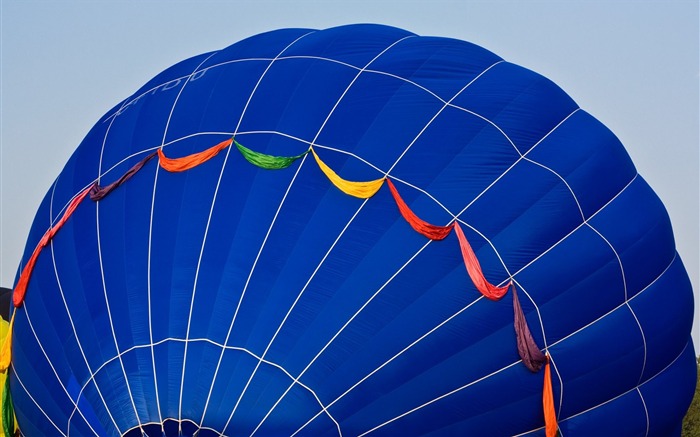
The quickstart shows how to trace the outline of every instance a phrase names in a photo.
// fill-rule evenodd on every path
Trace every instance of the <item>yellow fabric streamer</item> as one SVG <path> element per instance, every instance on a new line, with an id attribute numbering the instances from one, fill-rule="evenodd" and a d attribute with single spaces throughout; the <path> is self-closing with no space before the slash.
<path id="1" fill-rule="evenodd" d="M 345 180 L 339 176 L 319 158 L 314 149 L 311 147 L 311 151 L 317 163 L 322 171 L 335 186 L 345 193 L 352 196 L 365 199 L 373 196 L 381 187 L 384 182 L 385 178 L 378 179 L 364 182 L 357 182 Z"/>
<path id="2" fill-rule="evenodd" d="M 8 368 L 10 364 L 11 360 L 11 347 L 13 326 L 15 318 L 16 311 L 14 311 L 10 320 L 9 325 L 4 325 L 7 323 L 3 321 L 3 325 L 7 326 L 6 331 L 5 338 L 1 348 L 0 349 L 0 372 L 5 372 Z"/>

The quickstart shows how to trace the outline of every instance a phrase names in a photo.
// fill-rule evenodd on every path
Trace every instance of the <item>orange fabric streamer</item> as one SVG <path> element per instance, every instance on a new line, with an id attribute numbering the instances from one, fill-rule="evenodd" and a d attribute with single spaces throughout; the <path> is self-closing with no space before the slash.
<path id="1" fill-rule="evenodd" d="M 478 260 L 467 240 L 458 222 L 454 221 L 454 228 L 457 235 L 467 271 L 474 284 L 481 294 L 491 300 L 499 300 L 506 294 L 513 281 L 508 282 L 505 286 L 498 287 L 488 282 L 484 276 Z"/>
<path id="2" fill-rule="evenodd" d="M 85 189 L 72 200 L 61 218 L 55 225 L 45 232 L 22 271 L 13 293 L 13 303 L 15 307 L 21 307 L 31 275 L 38 257 L 43 248 L 47 246 L 50 241 L 61 228 L 73 213 L 77 207 L 89 193 L 92 186 Z"/>
<path id="3" fill-rule="evenodd" d="M 558 428 L 556 413 L 554 403 L 549 356 L 547 354 L 547 361 L 545 365 L 543 392 L 543 405 L 546 437 L 556 437 Z"/>
<path id="4" fill-rule="evenodd" d="M 394 184 L 387 177 L 386 181 L 390 189 L 392 195 L 398 207 L 401 214 L 414 230 L 432 240 L 441 240 L 447 237 L 454 227 L 454 223 L 446 226 L 441 226 L 433 225 L 422 220 L 412 211 L 399 194 Z"/>
<path id="5" fill-rule="evenodd" d="M 188 170 L 201 164 L 216 156 L 219 152 L 232 144 L 233 138 L 230 138 L 208 149 L 180 158 L 167 158 L 163 153 L 162 149 L 158 149 L 159 163 L 162 168 L 170 172 L 180 172 Z"/>

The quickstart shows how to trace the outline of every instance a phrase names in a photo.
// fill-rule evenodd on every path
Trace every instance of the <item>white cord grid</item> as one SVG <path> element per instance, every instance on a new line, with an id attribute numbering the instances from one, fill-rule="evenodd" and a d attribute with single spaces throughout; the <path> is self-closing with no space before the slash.
<path id="1" fill-rule="evenodd" d="M 329 114 L 313 140 L 308 141 L 281 132 L 271 131 L 258 131 L 238 132 L 245 110 L 242 111 L 238 124 L 234 132 L 199 132 L 166 142 L 167 124 L 161 145 L 155 146 L 127 156 L 104 172 L 102 170 L 102 154 L 109 130 L 116 117 L 132 103 L 136 101 L 149 92 L 153 92 L 166 84 L 161 84 L 150 89 L 130 100 L 125 100 L 117 111 L 105 119 L 105 122 L 109 121 L 109 125 L 105 133 L 98 172 L 98 180 L 129 159 L 142 153 L 155 150 L 181 141 L 185 139 L 203 135 L 215 135 L 219 134 L 234 135 L 269 134 L 279 135 L 312 146 L 346 154 L 363 162 L 387 176 L 412 145 L 445 108 L 450 107 L 468 113 L 485 121 L 498 130 L 508 141 L 519 156 L 517 160 L 457 214 L 453 214 L 437 199 L 425 190 L 406 181 L 392 177 L 396 181 L 403 183 L 425 194 L 455 219 L 469 227 L 483 238 L 491 246 L 507 273 L 509 277 L 503 280 L 502 284 L 513 278 L 564 240 L 579 228 L 585 225 L 590 228 L 606 242 L 613 252 L 619 263 L 624 286 L 625 299 L 624 303 L 587 325 L 552 344 L 547 343 L 544 324 L 538 306 L 532 297 L 523 286 L 515 281 L 518 286 L 533 304 L 537 314 L 544 342 L 544 349 L 547 350 L 610 314 L 623 306 L 627 307 L 637 322 L 644 347 L 644 358 L 638 384 L 633 390 L 636 389 L 645 407 L 645 413 L 647 417 L 647 434 L 649 426 L 649 420 L 643 396 L 638 388 L 645 383 L 659 375 L 662 371 L 642 382 L 642 378 L 646 364 L 646 341 L 642 327 L 636 315 L 629 304 L 629 301 L 639 295 L 658 279 L 658 277 L 644 289 L 631 298 L 628 298 L 624 269 L 618 253 L 609 241 L 588 222 L 591 219 L 606 207 L 616 198 L 636 179 L 636 175 L 621 191 L 597 211 L 586 219 L 574 192 L 563 177 L 551 169 L 531 159 L 526 156 L 542 141 L 567 120 L 577 109 L 570 114 L 527 151 L 523 154 L 519 152 L 512 141 L 503 130 L 492 121 L 468 109 L 451 103 L 461 92 L 495 65 L 504 61 L 500 61 L 489 67 L 466 85 L 451 99 L 447 101 L 428 89 L 408 79 L 400 77 L 390 73 L 374 70 L 368 68 L 374 59 L 364 67 L 360 68 L 337 60 L 314 56 L 278 56 L 274 58 L 252 58 L 232 60 L 198 69 L 216 53 L 213 53 L 201 63 L 190 75 L 179 78 L 180 80 L 186 79 L 185 83 L 178 92 L 178 99 L 191 76 L 221 66 L 233 63 L 251 61 L 268 62 L 268 66 L 259 79 L 246 104 L 246 109 L 250 102 L 256 89 L 273 62 L 298 59 L 315 59 L 339 64 L 358 71 L 355 77 Z M 475 228 L 458 217 L 506 174 L 521 160 L 529 162 L 542 168 L 558 177 L 566 186 L 571 193 L 579 209 L 583 222 L 568 234 L 514 273 L 510 273 L 499 252 L 490 240 Z M 362 74 L 378 74 L 388 76 L 412 85 L 424 91 L 443 103 L 443 107 L 427 124 L 387 171 L 383 171 L 371 163 L 353 153 L 315 143 L 325 124 L 329 119 L 333 111 L 352 84 Z M 56 277 L 67 314 L 71 323 L 78 347 L 81 351 L 87 368 L 91 376 L 82 387 L 76 400 L 71 399 L 74 409 L 68 421 L 66 432 L 62 431 L 45 413 L 27 390 L 21 381 L 18 374 L 13 370 L 21 386 L 30 398 L 49 421 L 62 435 L 67 435 L 70 431 L 70 422 L 76 411 L 81 415 L 93 432 L 95 432 L 85 418 L 78 405 L 78 401 L 91 381 L 95 386 L 116 431 L 120 435 L 130 430 L 124 431 L 120 429 L 110 411 L 101 393 L 95 377 L 105 366 L 115 360 L 119 361 L 131 402 L 138 424 L 137 428 L 141 428 L 143 434 L 143 426 L 155 422 L 142 423 L 138 415 L 134 400 L 130 390 L 128 379 L 121 360 L 122 355 L 137 349 L 147 347 L 151 349 L 155 378 L 155 357 L 153 353 L 154 346 L 168 341 L 185 342 L 185 352 L 189 342 L 206 342 L 221 348 L 221 358 L 225 350 L 244 352 L 252 356 L 257 360 L 258 364 L 248 380 L 249 384 L 260 364 L 270 365 L 284 372 L 292 381 L 289 387 L 268 412 L 251 434 L 252 436 L 272 412 L 289 390 L 295 385 L 299 385 L 313 394 L 315 398 L 321 407 L 321 411 L 299 428 L 294 434 L 299 432 L 321 414 L 326 414 L 337 425 L 338 433 L 342 436 L 340 425 L 327 410 L 333 405 L 359 385 L 409 349 L 482 299 L 479 297 L 408 345 L 402 350 L 356 383 L 344 393 L 331 402 L 324 405 L 312 389 L 303 384 L 299 380 L 312 364 L 368 304 L 409 264 L 432 242 L 429 240 L 395 272 L 389 278 L 356 312 L 318 353 L 301 373 L 295 377 L 277 364 L 265 359 L 265 355 L 274 340 L 274 335 L 262 356 L 258 356 L 252 352 L 242 348 L 227 345 L 228 338 L 222 345 L 207 339 L 189 339 L 189 323 L 191 319 L 192 307 L 196 290 L 196 277 L 193 289 L 193 294 L 188 321 L 187 339 L 181 339 L 171 338 L 154 342 L 152 338 L 150 300 L 150 246 L 151 230 L 149 230 L 149 245 L 148 292 L 150 344 L 134 346 L 124 351 L 119 351 L 115 333 L 111 321 L 111 314 L 106 289 L 102 260 L 100 255 L 100 268 L 103 279 L 104 294 L 115 346 L 117 353 L 114 357 L 108 360 L 95 370 L 91 369 L 81 345 L 67 304 L 61 286 L 54 258 L 54 266 Z M 385 422 L 360 435 L 366 435 L 386 425 L 415 412 L 426 406 L 475 384 L 515 365 L 521 361 L 517 361 L 501 369 L 425 403 Z M 268 236 L 283 205 L 287 194 L 291 188 L 298 173 L 304 163 L 305 157 L 298 168 L 279 206 L 265 238 L 262 244 L 246 282 L 246 288 L 255 269 L 255 265 L 261 254 Z M 555 372 L 559 380 L 560 386 L 559 412 L 563 402 L 563 381 L 550 350 L 549 352 Z M 296 299 L 295 304 L 336 244 L 333 243 Z M 207 429 L 218 432 L 222 435 L 235 412 L 235 406 L 226 425 L 222 430 L 216 430 L 203 426 L 206 408 L 198 425 L 199 429 Z M 366 203 L 367 198 L 358 209 L 335 240 L 337 242 Z M 179 416 L 177 420 L 180 424 L 184 421 L 195 422 L 181 417 L 182 390 L 180 396 Z M 98 254 L 100 250 L 99 217 L 99 205 L 97 205 Z M 277 329 L 278 333 L 294 307 L 294 303 Z M 209 216 L 207 228 L 213 212 L 216 194 L 214 194 Z M 206 240 L 206 229 L 200 253 L 199 262 L 201 260 Z M 153 189 L 153 203 L 155 200 L 155 189 L 157 181 L 157 170 L 156 170 Z M 215 373 L 207 400 L 207 405 L 216 379 Z M 217 184 L 217 188 L 226 165 L 224 160 Z M 558 420 L 561 423 L 585 412 L 580 412 L 573 416 Z M 54 368 L 54 374 L 57 378 L 68 395 L 67 391 Z M 237 308 L 236 315 L 240 307 L 245 293 L 244 289 Z M 31 328 L 39 346 L 43 350 L 42 344 Z M 186 352 L 183 360 L 183 379 L 186 363 Z M 404 37 L 384 50 L 380 55 L 390 48 L 404 39 Z M 245 392 L 244 388 L 236 404 L 240 402 Z M 156 387 L 156 399 L 158 403 L 157 381 L 153 381 Z M 170 117 L 174 111 L 177 97 L 171 109 Z M 163 426 L 164 421 L 160 414 L 159 423 Z M 25 305 L 25 310 L 30 325 L 28 309 Z M 54 223 L 58 220 L 59 214 L 50 222 Z M 63 211 L 72 199 L 70 199 L 59 213 Z M 235 313 L 230 327 L 232 328 L 235 321 Z M 280 53 L 280 55 L 293 44 L 296 40 Z M 586 411 L 597 408 L 604 403 L 593 407 Z M 50 361 L 44 352 L 45 357 L 53 369 Z M 53 209 L 53 195 L 51 201 L 51 209 Z M 226 154 L 225 161 L 228 157 L 230 147 Z M 220 357 L 216 372 L 217 372 L 221 361 Z M 53 242 L 51 245 L 53 259 Z M 157 412 L 161 413 L 159 404 Z M 58 181 L 54 182 L 54 190 Z M 165 420 L 175 420 L 172 418 L 166 418 Z M 171 79 L 169 83 L 178 79 Z M 523 435 L 533 431 L 529 431 Z"/>

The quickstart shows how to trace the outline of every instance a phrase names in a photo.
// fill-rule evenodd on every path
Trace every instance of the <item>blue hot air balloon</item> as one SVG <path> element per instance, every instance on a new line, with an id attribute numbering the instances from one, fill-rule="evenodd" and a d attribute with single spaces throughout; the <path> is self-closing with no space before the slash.
<path id="1" fill-rule="evenodd" d="M 376 25 L 353 25 L 322 30 L 286 29 L 257 35 L 221 50 L 192 57 L 165 70 L 103 116 L 89 132 L 49 190 L 35 217 L 13 296 L 11 352 L 5 411 L 13 407 L 21 435 L 436 436 L 517 436 L 670 435 L 677 433 L 693 393 L 696 368 L 690 333 L 694 297 L 663 204 L 638 173 L 617 137 L 548 79 L 470 43 L 452 39 L 418 36 L 400 29 Z"/>

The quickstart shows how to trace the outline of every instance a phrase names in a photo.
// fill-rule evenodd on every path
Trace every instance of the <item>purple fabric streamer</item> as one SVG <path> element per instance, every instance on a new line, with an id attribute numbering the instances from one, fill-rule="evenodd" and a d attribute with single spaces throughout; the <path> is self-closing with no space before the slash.
<path id="1" fill-rule="evenodd" d="M 102 187 L 96 183 L 92 187 L 89 194 L 92 201 L 97 201 L 101 200 L 109 194 L 116 188 L 122 184 L 130 178 L 137 172 L 151 159 L 158 153 L 154 152 L 145 157 L 114 182 L 104 187 Z"/>
<path id="2" fill-rule="evenodd" d="M 512 293 L 513 297 L 514 319 L 514 324 L 516 335 L 518 352 L 523 362 L 528 369 L 533 372 L 538 372 L 546 362 L 546 357 L 541 351 L 535 342 L 532 336 L 518 299 L 515 284 L 513 284 Z"/>

